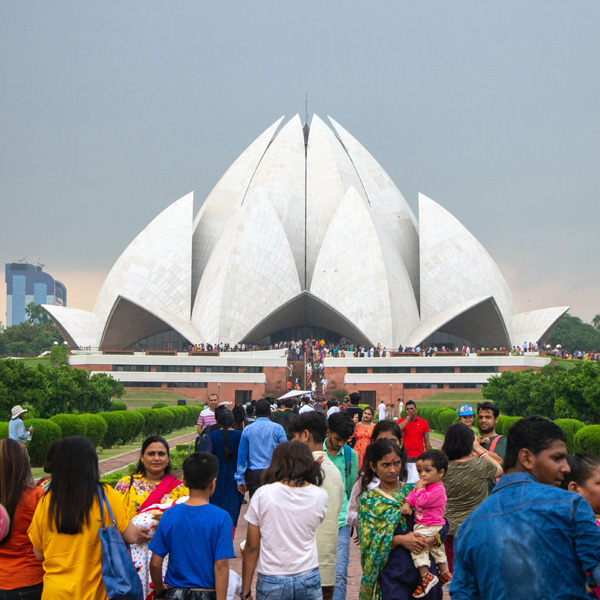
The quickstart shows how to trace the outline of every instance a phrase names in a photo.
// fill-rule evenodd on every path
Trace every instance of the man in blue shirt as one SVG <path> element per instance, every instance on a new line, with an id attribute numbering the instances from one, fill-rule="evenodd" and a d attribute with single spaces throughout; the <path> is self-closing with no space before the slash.
<path id="1" fill-rule="evenodd" d="M 279 443 L 288 441 L 284 428 L 280 425 L 273 422 L 269 419 L 271 408 L 268 399 L 262 398 L 256 402 L 256 421 L 243 430 L 238 451 L 237 470 L 235 476 L 240 493 L 244 494 L 247 490 L 251 499 L 256 490 L 260 487 L 260 478 L 262 473 L 270 464 L 274 449 Z"/>
<path id="2" fill-rule="evenodd" d="M 582 496 L 558 488 L 569 468 L 567 461 L 566 436 L 557 425 L 539 416 L 531 416 L 520 420 L 510 429 L 504 462 L 505 475 L 501 477 L 493 492 L 463 523 L 454 539 L 454 574 L 450 587 L 452 600 L 499 600 L 540 599 L 565 600 L 586 599 L 586 571 L 590 572 L 595 581 L 600 581 L 600 530 L 588 502 Z"/>

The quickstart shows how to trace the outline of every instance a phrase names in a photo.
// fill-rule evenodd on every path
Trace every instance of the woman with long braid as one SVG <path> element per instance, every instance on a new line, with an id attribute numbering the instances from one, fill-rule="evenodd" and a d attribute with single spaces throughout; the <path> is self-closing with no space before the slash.
<path id="1" fill-rule="evenodd" d="M 233 520 L 233 535 L 235 536 L 236 528 L 242 502 L 243 496 L 238 490 L 238 486 L 234 476 L 237 468 L 237 462 L 238 450 L 242 432 L 234 429 L 234 414 L 224 406 L 220 406 L 215 410 L 216 428 L 210 433 L 210 439 L 212 443 L 212 453 L 218 458 L 219 470 L 215 490 L 209 502 L 227 511 Z"/>

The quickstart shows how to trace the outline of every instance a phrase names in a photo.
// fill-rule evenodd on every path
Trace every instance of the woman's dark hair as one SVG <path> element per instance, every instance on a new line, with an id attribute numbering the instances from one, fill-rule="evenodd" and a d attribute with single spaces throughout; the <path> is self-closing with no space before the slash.
<path id="1" fill-rule="evenodd" d="M 320 486 L 323 481 L 323 474 L 320 466 L 315 460 L 308 446 L 299 441 L 291 441 L 278 444 L 273 453 L 270 465 L 262 476 L 262 483 L 267 484 L 281 482 L 290 483 L 295 487 L 301 487 L 308 483 Z"/>
<path id="2" fill-rule="evenodd" d="M 255 408 L 254 404 L 249 404 L 246 408 L 246 413 L 248 417 L 254 417 L 255 413 Z"/>
<path id="3" fill-rule="evenodd" d="M 70 436 L 63 439 L 52 467 L 52 477 L 49 488 L 49 518 L 58 533 L 74 535 L 81 532 L 84 524 L 89 525 L 89 514 L 98 492 L 99 477 L 98 458 L 93 444 L 89 439 L 79 436 Z"/>
<path id="4" fill-rule="evenodd" d="M 581 486 L 585 485 L 585 482 L 592 477 L 594 473 L 600 466 L 600 456 L 590 454 L 576 453 L 568 456 L 567 460 L 570 468 L 570 473 L 565 474 L 561 487 L 568 490 L 568 484 L 572 481 Z"/>
<path id="5" fill-rule="evenodd" d="M 402 463 L 399 478 L 401 480 L 404 473 L 404 481 L 406 477 L 406 451 L 402 452 L 397 443 L 391 439 L 384 438 L 370 444 L 365 451 L 365 456 L 363 462 L 363 474 L 361 482 L 360 496 L 364 493 L 372 482 L 377 476 L 371 465 L 372 463 L 376 464 L 385 456 L 391 452 L 396 452 Z"/>
<path id="6" fill-rule="evenodd" d="M 25 447 L 23 444 L 11 439 L 2 439 L 0 442 L 0 502 L 5 508 L 12 523 L 17 505 L 24 491 L 33 482 L 30 466 Z M 2 543 L 5 543 L 10 536 L 10 532 L 9 534 Z"/>
<path id="7" fill-rule="evenodd" d="M 447 431 L 443 445 L 442 450 L 450 460 L 455 460 L 463 458 L 472 454 L 473 450 L 474 437 L 474 433 L 472 429 L 462 423 L 458 423 L 450 426 Z"/>
<path id="8" fill-rule="evenodd" d="M 149 437 L 143 442 L 140 453 L 140 458 L 137 463 L 135 472 L 133 473 L 138 473 L 144 476 L 146 475 L 146 470 L 141 459 L 141 457 L 152 443 L 161 443 L 165 448 L 169 457 L 169 459 L 165 468 L 164 473 L 165 475 L 170 474 L 172 469 L 171 464 L 169 451 L 169 447 L 168 443 L 165 438 L 159 435 L 155 435 Z"/>
<path id="9" fill-rule="evenodd" d="M 216 426 L 222 430 L 223 434 L 224 445 L 222 453 L 224 460 L 229 460 L 233 455 L 228 446 L 228 436 L 229 438 L 228 428 L 232 427 L 234 423 L 234 417 L 232 411 L 228 409 L 224 406 L 220 406 L 215 410 Z"/>
<path id="10" fill-rule="evenodd" d="M 54 442 L 47 451 L 43 468 L 44 472 L 51 475 L 53 465 L 56 461 L 62 440 L 63 439 L 59 439 Z"/>
<path id="11" fill-rule="evenodd" d="M 391 420 L 380 420 L 374 427 L 371 437 L 371 443 L 377 440 L 378 436 L 385 432 L 391 432 L 398 440 L 399 446 L 402 442 L 402 432 L 400 428 L 396 422 Z"/>
<path id="12" fill-rule="evenodd" d="M 558 440 L 566 443 L 566 436 L 564 432 L 558 425 L 547 419 L 537 415 L 533 415 L 518 420 L 510 429 L 507 439 L 506 451 L 503 466 L 505 471 L 516 467 L 520 450 L 526 448 L 536 455 L 549 447 L 553 442 Z"/>
<path id="13" fill-rule="evenodd" d="M 247 424 L 246 413 L 242 405 L 235 405 L 232 410 L 234 421 L 233 428 L 236 430 L 242 431 Z"/>

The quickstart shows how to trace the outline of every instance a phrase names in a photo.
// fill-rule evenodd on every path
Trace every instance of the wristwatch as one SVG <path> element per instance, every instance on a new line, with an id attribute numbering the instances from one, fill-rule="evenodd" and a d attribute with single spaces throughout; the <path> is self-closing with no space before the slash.
<path id="1" fill-rule="evenodd" d="M 250 591 L 246 594 L 240 593 L 240 596 L 241 600 L 247 600 L 252 596 L 252 592 Z"/>
<path id="2" fill-rule="evenodd" d="M 166 588 L 162 588 L 164 589 L 159 593 L 154 592 L 154 598 L 156 599 L 160 599 L 165 597 L 167 593 L 167 589 Z"/>

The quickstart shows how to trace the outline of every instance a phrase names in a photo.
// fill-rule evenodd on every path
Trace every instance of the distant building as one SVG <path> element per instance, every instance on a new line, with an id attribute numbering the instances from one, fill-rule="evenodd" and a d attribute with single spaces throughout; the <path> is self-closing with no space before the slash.
<path id="1" fill-rule="evenodd" d="M 65 285 L 44 272 L 41 265 L 34 265 L 27 263 L 7 263 L 5 267 L 5 278 L 7 289 L 6 327 L 10 327 L 26 320 L 25 307 L 32 302 L 36 304 L 45 304 L 63 306 L 67 306 L 67 293 Z"/>

